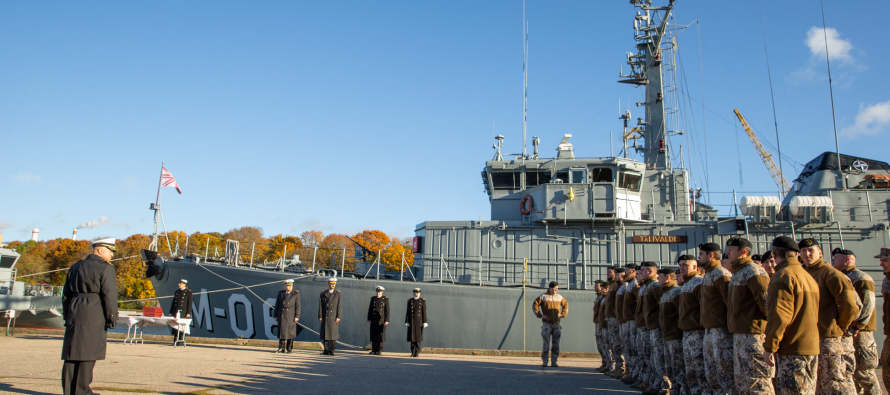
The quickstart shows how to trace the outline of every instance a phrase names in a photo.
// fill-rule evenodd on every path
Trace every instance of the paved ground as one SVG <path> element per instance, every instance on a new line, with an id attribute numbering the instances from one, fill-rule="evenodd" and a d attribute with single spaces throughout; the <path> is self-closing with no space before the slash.
<path id="1" fill-rule="evenodd" d="M 197 344 L 184 348 L 160 344 L 126 345 L 114 340 L 108 346 L 108 359 L 96 364 L 93 390 L 104 394 L 125 393 L 187 393 L 210 394 L 251 393 L 504 393 L 568 394 L 573 393 L 601 393 L 608 394 L 637 393 L 618 381 L 593 371 L 599 359 L 561 359 L 559 368 L 541 369 L 538 358 L 524 357 L 494 357 L 422 354 L 421 358 L 409 358 L 407 354 L 394 353 L 379 357 L 360 352 L 344 351 L 333 357 L 319 355 L 319 351 L 295 350 L 293 354 L 275 354 L 265 347 Z M 22 335 L 18 337 L 0 336 L 2 359 L 0 371 L 0 392 L 20 394 L 60 394 L 60 362 L 61 337 L 50 335 Z"/>

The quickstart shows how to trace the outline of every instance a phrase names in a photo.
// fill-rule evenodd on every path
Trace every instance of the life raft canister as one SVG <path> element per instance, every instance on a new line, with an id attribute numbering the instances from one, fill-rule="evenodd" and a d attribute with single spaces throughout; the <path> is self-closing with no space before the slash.
<path id="1" fill-rule="evenodd" d="M 520 211 L 522 215 L 529 215 L 534 208 L 534 203 L 533 199 L 530 195 L 526 195 L 521 199 L 520 206 Z"/>

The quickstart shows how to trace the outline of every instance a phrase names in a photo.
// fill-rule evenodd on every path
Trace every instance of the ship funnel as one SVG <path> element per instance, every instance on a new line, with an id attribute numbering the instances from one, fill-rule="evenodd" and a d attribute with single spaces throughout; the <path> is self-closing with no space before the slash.
<path id="1" fill-rule="evenodd" d="M 572 137 L 572 133 L 565 133 L 562 140 L 558 146 L 557 149 L 558 152 L 557 159 L 574 159 L 573 145 L 567 141 Z"/>

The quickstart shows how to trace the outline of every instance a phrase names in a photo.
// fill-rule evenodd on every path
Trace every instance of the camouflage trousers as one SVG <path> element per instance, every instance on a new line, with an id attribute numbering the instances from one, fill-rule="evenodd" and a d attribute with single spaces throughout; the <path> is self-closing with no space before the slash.
<path id="1" fill-rule="evenodd" d="M 612 350 L 612 355 L 611 366 L 609 366 L 609 370 L 616 370 L 623 373 L 625 368 L 624 361 L 624 351 L 622 347 L 621 336 L 619 330 L 618 319 L 611 317 L 606 319 L 608 336 L 609 340 L 609 346 Z"/>
<path id="2" fill-rule="evenodd" d="M 837 338 L 825 338 L 820 340 L 820 353 L 818 357 L 817 394 L 831 395 L 836 394 L 856 394 L 856 389 L 853 377 L 855 370 L 855 351 L 851 337 L 841 337 Z"/>
<path id="3" fill-rule="evenodd" d="M 815 393 L 816 387 L 816 380 L 818 360 L 816 355 L 809 356 L 799 355 L 790 355 L 774 354 L 776 369 L 776 377 L 774 382 L 776 395 L 788 395 L 811 394 Z"/>
<path id="4" fill-rule="evenodd" d="M 622 324 L 623 333 L 622 337 L 626 366 L 626 374 L 628 374 L 635 377 L 636 372 L 638 369 L 638 364 L 636 360 L 636 346 L 635 342 L 636 338 L 636 333 L 635 324 L 632 322 L 626 322 Z"/>
<path id="5" fill-rule="evenodd" d="M 878 364 L 878 354 L 873 331 L 861 331 L 853 340 L 855 355 L 855 372 L 853 378 L 857 389 L 857 393 L 861 395 L 878 395 L 882 393 L 876 374 L 874 370 Z"/>
<path id="6" fill-rule="evenodd" d="M 673 394 L 689 394 L 688 388 L 685 379 L 684 354 L 682 344 L 682 340 L 678 339 L 674 340 L 665 340 L 665 373 L 670 383 L 670 392 Z"/>
<path id="7" fill-rule="evenodd" d="M 774 368 L 763 358 L 765 334 L 733 334 L 733 349 L 734 357 L 733 366 L 735 394 L 741 395 L 756 394 L 774 394 L 772 379 L 774 375 Z"/>
<path id="8" fill-rule="evenodd" d="M 707 394 L 710 388 L 705 375 L 704 359 L 703 354 L 704 330 L 695 330 L 691 331 L 684 331 L 682 343 L 685 373 L 685 381 L 688 394 Z"/>
<path id="9" fill-rule="evenodd" d="M 645 328 L 636 328 L 636 339 L 635 343 L 636 347 L 636 374 L 634 377 L 648 385 L 651 381 L 649 379 L 651 369 L 649 356 L 650 354 L 649 330 Z"/>
<path id="10" fill-rule="evenodd" d="M 594 332 L 594 338 L 596 345 L 597 350 L 600 356 L 601 360 L 603 366 L 609 366 L 608 360 L 609 358 L 607 350 L 607 345 L 603 336 L 604 328 L 595 325 Z"/>
<path id="11" fill-rule="evenodd" d="M 708 384 L 709 392 L 715 395 L 731 394 L 733 387 L 733 350 L 732 339 L 726 328 L 710 328 L 705 330 L 703 346 L 703 353 L 705 369 L 705 374 Z"/>
<path id="12" fill-rule="evenodd" d="M 548 362 L 548 355 L 551 363 L 556 363 L 558 358 L 560 349 L 559 344 L 561 336 L 561 326 L 557 323 L 553 323 L 543 322 L 541 330 L 542 338 L 542 350 L 541 357 L 544 363 Z"/>
<path id="13" fill-rule="evenodd" d="M 882 380 L 885 388 L 890 388 L 890 336 L 886 336 L 883 343 L 880 359 L 880 362 L 882 366 Z"/>
<path id="14" fill-rule="evenodd" d="M 660 329 L 649 329 L 649 346 L 651 351 L 650 355 L 649 384 L 650 388 L 657 390 L 669 390 L 671 385 L 666 374 L 665 344 Z"/>

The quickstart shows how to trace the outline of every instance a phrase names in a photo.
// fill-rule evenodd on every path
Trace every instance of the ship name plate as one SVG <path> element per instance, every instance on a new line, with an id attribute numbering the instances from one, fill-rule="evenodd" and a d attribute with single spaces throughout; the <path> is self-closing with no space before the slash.
<path id="1" fill-rule="evenodd" d="M 651 243 L 659 244 L 664 243 L 687 243 L 687 236 L 683 235 L 635 235 L 631 238 L 633 243 L 644 243 L 642 244 Z"/>

